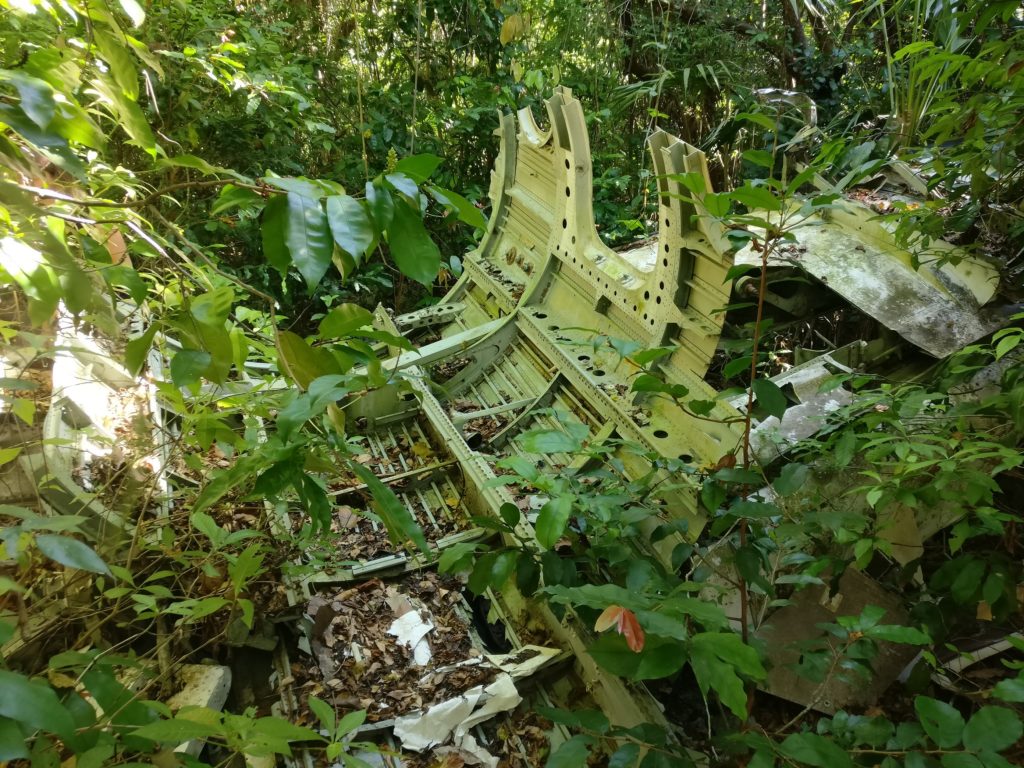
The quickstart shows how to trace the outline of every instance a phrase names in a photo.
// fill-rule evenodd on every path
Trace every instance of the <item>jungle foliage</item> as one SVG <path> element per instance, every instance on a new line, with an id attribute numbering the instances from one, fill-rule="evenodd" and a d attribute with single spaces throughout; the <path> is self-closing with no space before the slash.
<path id="1" fill-rule="evenodd" d="M 377 351 L 409 349 L 407 340 L 371 327 L 378 301 L 399 313 L 430 304 L 459 273 L 461 255 L 484 231 L 496 111 L 538 106 L 555 84 L 570 85 L 587 106 L 596 160 L 594 206 L 601 233 L 613 246 L 648 235 L 656 201 L 644 143 L 654 126 L 665 126 L 708 151 L 721 206 L 714 214 L 741 240 L 765 226 L 764 259 L 800 224 L 783 212 L 827 209 L 835 199 L 809 191 L 784 156 L 798 157 L 811 171 L 864 176 L 895 154 L 918 165 L 935 195 L 922 206 L 898 206 L 890 213 L 906 242 L 951 238 L 1000 264 L 1003 297 L 1019 300 L 1024 221 L 1024 23 L 1017 2 L 892 0 L 736 2 L 344 1 L 183 2 L 0 0 L 0 277 L 5 299 L 0 336 L 26 363 L 2 377 L 4 431 L 0 469 L 47 448 L 37 430 L 46 409 L 26 371 L 51 367 L 58 315 L 113 339 L 130 326 L 131 341 L 109 352 L 134 376 L 155 356 L 171 361 L 157 394 L 178 421 L 173 457 L 199 476 L 167 513 L 116 536 L 99 536 L 84 515 L 45 514 L 31 505 L 1 507 L 0 614 L 0 761 L 36 767 L 199 763 L 168 746 L 205 738 L 221 763 L 291 755 L 294 743 L 311 746 L 330 763 L 363 766 L 351 736 L 364 717 L 311 698 L 311 719 L 300 725 L 259 710 L 171 712 L 162 702 L 177 664 L 215 656 L 268 621 L 295 550 L 314 548 L 330 514 L 324 468 L 349 465 L 373 493 L 376 513 L 396 543 L 426 552 L 423 534 L 396 497 L 357 461 L 341 400 L 365 396 L 392 380 Z M 781 468 L 764 471 L 743 445 L 738 463 L 704 466 L 650 455 L 652 475 L 625 481 L 617 473 L 541 476 L 527 463 L 508 460 L 507 475 L 545 493 L 534 540 L 522 540 L 518 508 L 503 509 L 492 544 L 450 547 L 439 560 L 442 571 L 465 572 L 474 593 L 510 584 L 555 611 L 574 610 L 600 633 L 589 653 L 605 670 L 632 680 L 694 679 L 708 727 L 684 744 L 658 727 L 621 728 L 594 711 L 547 711 L 575 734 L 546 759 L 552 768 L 603 760 L 614 766 L 748 765 L 1000 768 L 1021 761 L 1024 662 L 1012 661 L 999 684 L 937 688 L 930 677 L 966 622 L 984 616 L 1002 626 L 1021 627 L 1020 446 L 1024 425 L 1023 337 L 1018 316 L 1003 331 L 947 360 L 928 382 L 901 384 L 860 375 L 842 379 L 873 405 L 841 412 Z M 757 684 L 767 676 L 762 647 L 706 599 L 712 555 L 728 559 L 745 610 L 750 594 L 782 606 L 796 588 L 823 584 L 891 553 L 881 521 L 895 506 L 928 508 L 944 501 L 962 512 L 919 578 L 900 574 L 911 619 L 891 625 L 872 607 L 830 626 L 827 646 L 806 649 L 800 665 L 811 680 L 869 675 L 881 641 L 922 649 L 898 708 L 820 717 L 806 710 L 784 723 L 759 722 Z M 635 553 L 686 531 L 649 502 L 663 472 L 697 493 L 711 520 L 708 535 L 675 547 L 668 560 Z M 757 323 L 733 363 L 751 384 L 747 412 L 782 413 L 786 400 L 765 375 L 771 364 Z M 606 339 L 639 371 L 632 386 L 701 415 L 707 405 L 658 378 L 657 353 Z M 96 495 L 113 510 L 150 504 L 152 477 L 116 473 Z M 586 443 L 570 431 L 528 435 L 535 450 L 601 456 L 640 447 Z M 841 499 L 806 495 L 807 478 L 836 468 L 855 469 L 863 482 Z M 815 128 L 776 108 L 763 87 L 802 91 L 816 103 Z M 264 502 L 301 506 L 309 521 L 300 531 L 271 531 Z M 997 386 L 976 401 L 955 397 L 976 372 L 993 361 L 1003 363 Z M 224 525 L 223 506 L 255 502 L 251 530 Z M 208 384 L 249 384 L 228 397 L 209 397 Z M 292 386 L 273 390 L 261 376 L 276 368 Z M 213 472 L 198 458 L 214 451 L 228 459 Z M 767 484 L 774 500 L 751 494 Z"/>

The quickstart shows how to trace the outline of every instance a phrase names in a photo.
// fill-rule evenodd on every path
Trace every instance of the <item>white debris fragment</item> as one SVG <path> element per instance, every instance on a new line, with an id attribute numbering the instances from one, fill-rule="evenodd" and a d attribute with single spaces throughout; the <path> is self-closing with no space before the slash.
<path id="1" fill-rule="evenodd" d="M 428 664 L 431 659 L 431 650 L 426 635 L 435 628 L 429 618 L 424 618 L 424 613 L 419 611 L 409 611 L 398 617 L 391 625 L 388 630 L 388 634 L 396 637 L 399 644 L 406 646 L 412 650 L 415 664 L 421 666 Z"/>
<path id="2" fill-rule="evenodd" d="M 406 750 L 419 751 L 451 742 L 451 751 L 456 751 L 468 764 L 496 768 L 499 760 L 478 744 L 470 732 L 473 727 L 501 713 L 513 710 L 522 700 L 516 688 L 515 681 L 533 674 L 560 654 L 560 649 L 535 646 L 526 646 L 512 654 L 488 655 L 483 659 L 471 659 L 454 666 L 482 663 L 496 667 L 499 671 L 493 682 L 472 688 L 460 696 L 429 707 L 426 711 L 409 714 L 395 719 L 394 733 Z"/>

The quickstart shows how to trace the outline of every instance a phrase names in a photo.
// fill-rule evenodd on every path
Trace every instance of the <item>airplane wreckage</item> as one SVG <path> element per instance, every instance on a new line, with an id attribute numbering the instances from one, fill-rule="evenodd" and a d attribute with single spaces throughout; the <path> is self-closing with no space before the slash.
<path id="1" fill-rule="evenodd" d="M 253 628 L 229 627 L 228 640 L 273 654 L 274 713 L 310 722 L 303 702 L 312 692 L 344 709 L 368 709 L 360 734 L 391 746 L 404 756 L 362 755 L 371 765 L 425 765 L 423 755 L 456 754 L 468 764 L 537 765 L 538 748 L 569 738 L 562 725 L 538 725 L 536 706 L 591 707 L 625 727 L 647 722 L 683 728 L 661 690 L 608 673 L 585 650 L 594 638 L 590 622 L 524 598 L 513 583 L 475 599 L 458 580 L 437 572 L 437 558 L 454 547 L 499 536 L 483 520 L 507 520 L 504 536 L 535 541 L 537 513 L 549 499 L 508 468 L 527 467 L 549 477 L 581 476 L 597 470 L 629 480 L 650 474 L 654 455 L 664 476 L 681 467 L 711 467 L 739 449 L 746 396 L 723 400 L 708 380 L 730 317 L 722 308 L 758 294 L 756 271 L 727 282 L 733 263 L 761 264 L 752 247 L 734 253 L 723 229 L 674 177 L 698 173 L 712 189 L 703 152 L 660 130 L 648 140 L 659 192 L 658 236 L 616 251 L 601 242 L 592 212 L 592 162 L 583 109 L 567 89 L 559 88 L 547 103 L 548 129 L 540 128 L 529 109 L 499 118 L 500 149 L 490 183 L 491 216 L 485 234 L 448 296 L 434 306 L 397 317 L 378 307 L 375 327 L 412 340 L 416 349 L 381 348 L 381 365 L 395 374 L 392 384 L 348 403 L 345 414 L 365 472 L 323 476 L 334 502 L 331 547 L 281 590 L 282 613 Z M 840 344 L 819 331 L 807 335 L 791 366 L 774 379 L 790 401 L 783 417 L 754 415 L 753 450 L 766 467 L 798 441 L 829 427 L 829 415 L 854 404 L 855 394 L 841 387 L 822 393 L 820 384 L 837 373 L 880 370 L 908 379 L 1000 326 L 995 269 L 970 258 L 917 270 L 867 204 L 849 197 L 772 258 L 764 301 L 778 328 L 847 308 L 870 333 Z M 168 462 L 167 435 L 174 433 L 177 416 L 151 384 L 167 370 L 159 353 L 150 353 L 150 378 L 135 379 L 84 332 L 63 321 L 57 327 L 48 412 L 39 428 L 42 448 L 2 467 L 0 487 L 8 504 L 41 500 L 45 507 L 94 519 L 96 527 L 132 529 L 138 511 L 92 492 L 124 450 L 124 429 L 107 415 L 122 414 L 158 484 L 147 500 L 150 515 L 166 514 L 175 488 L 201 479 Z M 901 646 L 884 646 L 870 688 L 833 680 L 824 691 L 791 672 L 800 644 L 821 634 L 818 624 L 872 605 L 884 608 L 890 624 L 903 617 L 899 599 L 870 576 L 850 567 L 832 592 L 818 585 L 800 591 L 782 608 L 752 599 L 771 669 L 761 689 L 782 699 L 825 712 L 870 705 L 913 659 Z M 650 546 L 670 569 L 677 545 L 702 541 L 707 559 L 717 558 L 716 542 L 706 542 L 708 518 L 691 483 L 667 481 L 654 502 L 675 530 Z M 377 518 L 364 515 L 372 485 L 389 487 L 423 529 L 431 556 L 394 546 Z M 633 392 L 635 351 L 667 347 L 657 366 L 660 377 L 708 404 L 706 414 L 689 411 L 655 392 Z M 893 557 L 910 563 L 928 537 L 957 518 L 953 509 L 920 519 L 905 509 Z M 220 708 L 226 700 L 233 670 L 208 665 L 189 669 L 196 681 L 180 698 Z M 719 605 L 735 628 L 740 606 L 729 579 L 712 577 L 699 598 Z M 297 529 L 303 515 L 281 507 L 246 501 L 247 521 L 269 517 L 273 530 Z M 40 374 L 8 347 L 4 359 L 6 377 Z M 293 761 L 312 767 L 314 757 L 300 750 Z M 532 440 L 537 435 L 564 435 L 565 440 Z M 248 418 L 237 428 L 260 431 Z M 16 636 L 3 653 L 18 653 Z"/>

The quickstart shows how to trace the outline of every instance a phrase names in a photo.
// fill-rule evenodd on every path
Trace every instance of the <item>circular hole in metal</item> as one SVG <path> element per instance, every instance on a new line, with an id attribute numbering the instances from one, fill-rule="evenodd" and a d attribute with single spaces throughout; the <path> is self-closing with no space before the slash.
<path id="1" fill-rule="evenodd" d="M 659 288 L 660 290 L 664 290 L 665 286 L 664 282 L 662 281 L 663 282 L 659 282 Z"/>
<path id="2" fill-rule="evenodd" d="M 663 266 L 667 267 L 668 265 L 668 259 L 663 259 Z"/>
<path id="3" fill-rule="evenodd" d="M 571 167 L 570 161 L 567 159 L 563 162 L 565 162 L 565 165 L 566 169 L 570 169 Z"/>
<path id="4" fill-rule="evenodd" d="M 567 227 L 567 220 L 565 219 L 562 220 L 562 225 L 563 229 L 566 229 Z"/>
<path id="5" fill-rule="evenodd" d="M 665 222 L 665 226 L 666 228 L 670 228 L 671 224 L 669 219 L 666 219 Z"/>
<path id="6" fill-rule="evenodd" d="M 663 439 L 668 437 L 668 432 L 662 429 L 658 429 L 653 432 L 653 434 L 656 438 Z"/>
<path id="7" fill-rule="evenodd" d="M 666 243 L 664 247 L 664 249 L 666 253 L 670 252 L 670 248 L 669 244 Z"/>
<path id="8" fill-rule="evenodd" d="M 567 197 L 570 197 L 571 196 L 571 192 L 570 187 L 567 186 L 565 189 L 565 193 Z"/>
<path id="9" fill-rule="evenodd" d="M 559 326 L 553 324 L 548 326 L 548 330 L 555 331 L 559 330 Z"/>
<path id="10" fill-rule="evenodd" d="M 636 312 L 638 308 L 638 306 L 637 305 L 633 305 L 633 311 Z"/>
<path id="11" fill-rule="evenodd" d="M 658 296 L 656 298 L 656 304 L 660 304 L 661 302 L 661 298 L 662 297 Z"/>
<path id="12" fill-rule="evenodd" d="M 546 313 L 540 312 L 536 312 L 536 317 L 540 319 L 544 319 L 548 317 L 547 316 Z"/>
<path id="13" fill-rule="evenodd" d="M 595 369 L 593 372 L 594 375 L 599 377 L 605 375 L 604 371 L 600 369 Z"/>
<path id="14" fill-rule="evenodd" d="M 585 355 L 580 355 L 576 358 L 581 361 L 589 361 L 590 357 L 589 356 L 584 354 Z"/>
<path id="15" fill-rule="evenodd" d="M 650 294 L 649 291 L 645 291 L 644 294 L 644 299 L 647 300 L 650 298 Z"/>
<path id="16" fill-rule="evenodd" d="M 571 243 L 574 244 L 576 243 L 576 238 L 577 237 L 573 236 L 571 238 Z"/>
<path id="17" fill-rule="evenodd" d="M 686 463 L 692 463 L 694 459 L 692 455 L 684 453 L 677 457 L 679 461 Z"/>

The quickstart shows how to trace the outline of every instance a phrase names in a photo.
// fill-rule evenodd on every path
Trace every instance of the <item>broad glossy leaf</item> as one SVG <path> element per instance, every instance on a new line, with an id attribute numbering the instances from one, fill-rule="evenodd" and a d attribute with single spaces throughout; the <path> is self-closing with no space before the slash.
<path id="1" fill-rule="evenodd" d="M 17 90 L 21 109 L 27 117 L 41 129 L 48 127 L 56 112 L 56 104 L 52 86 L 44 80 L 14 70 L 0 70 L 0 82 L 5 82 L 10 84 Z"/>
<path id="2" fill-rule="evenodd" d="M 742 642 L 741 638 L 732 633 L 704 633 L 693 636 L 690 643 L 691 664 L 702 692 L 706 695 L 709 690 L 714 690 L 723 704 L 741 720 L 746 718 L 747 696 L 744 684 L 737 671 L 753 679 L 763 679 L 766 673 L 755 650 Z"/>
<path id="3" fill-rule="evenodd" d="M 98 26 L 94 26 L 92 37 L 108 67 L 115 81 L 125 96 L 133 101 L 137 100 L 139 93 L 138 81 L 139 75 L 135 63 L 125 47 L 111 35 Z"/>
<path id="4" fill-rule="evenodd" d="M 171 360 L 170 369 L 172 383 L 179 388 L 193 385 L 198 383 L 211 364 L 213 359 L 210 353 L 202 350 L 188 349 L 183 349 L 178 351 Z"/>
<path id="5" fill-rule="evenodd" d="M 6 762 L 30 757 L 26 746 L 27 740 L 26 735 L 16 721 L 0 715 L 0 762 Z"/>
<path id="6" fill-rule="evenodd" d="M 0 669 L 0 716 L 4 716 L 23 724 L 31 729 L 41 729 L 59 736 L 67 737 L 72 735 L 75 727 L 72 717 L 61 704 L 54 691 L 46 684 L 31 680 L 20 674 Z"/>
<path id="7" fill-rule="evenodd" d="M 322 349 L 312 347 L 301 337 L 289 331 L 280 331 L 277 336 L 278 361 L 283 371 L 289 376 L 303 389 L 307 389 L 314 380 L 322 376 L 340 373 L 338 366 L 329 353 Z"/>
<path id="8" fill-rule="evenodd" d="M 545 764 L 545 768 L 580 768 L 587 765 L 591 748 L 595 743 L 594 737 L 579 733 L 563 743 L 551 753 Z"/>
<path id="9" fill-rule="evenodd" d="M 775 383 L 768 379 L 755 379 L 752 386 L 759 405 L 771 415 L 782 418 L 788 405 L 786 397 Z"/>
<path id="10" fill-rule="evenodd" d="M 823 768 L 845 768 L 853 765 L 853 761 L 846 751 L 827 738 L 814 733 L 796 733 L 787 737 L 780 746 L 780 751 L 787 757 L 801 764 Z"/>
<path id="11" fill-rule="evenodd" d="M 330 228 L 334 241 L 343 250 L 359 261 L 376 239 L 378 235 L 364 205 L 349 195 L 335 195 L 327 198 L 326 207 Z"/>
<path id="12" fill-rule="evenodd" d="M 439 203 L 456 212 L 460 221 L 478 229 L 486 229 L 487 222 L 479 208 L 464 197 L 450 190 L 434 186 L 428 188 L 430 193 Z"/>
<path id="13" fill-rule="evenodd" d="M 192 315 L 198 323 L 221 329 L 229 316 L 234 300 L 234 291 L 229 287 L 221 287 L 199 295 L 192 300 L 189 308 Z"/>
<path id="14" fill-rule="evenodd" d="M 155 157 L 156 151 L 156 143 L 148 120 L 137 103 L 125 96 L 120 87 L 114 83 L 112 78 L 107 76 L 97 76 L 93 82 L 94 87 L 104 98 L 104 106 L 109 109 L 133 142 Z"/>
<path id="15" fill-rule="evenodd" d="M 989 750 L 999 752 L 1015 744 L 1024 734 L 1024 724 L 1016 713 L 1008 708 L 997 706 L 984 706 L 971 716 L 963 732 L 963 744 L 966 749 L 973 751 Z"/>
<path id="16" fill-rule="evenodd" d="M 73 537 L 48 534 L 42 534 L 35 537 L 36 545 L 44 555 L 66 566 L 95 573 L 110 575 L 110 571 L 106 564 L 91 547 Z"/>
<path id="17" fill-rule="evenodd" d="M 321 321 L 319 327 L 319 334 L 325 338 L 339 338 L 347 336 L 357 329 L 367 326 L 371 326 L 373 322 L 373 314 L 364 308 L 356 304 L 346 303 L 334 307 Z"/>
<path id="18" fill-rule="evenodd" d="M 798 463 L 791 463 L 784 466 L 775 480 L 772 485 L 776 492 L 783 496 L 791 495 L 802 488 L 810 474 L 810 466 Z"/>
<path id="19" fill-rule="evenodd" d="M 582 446 L 582 441 L 564 431 L 557 429 L 539 429 L 526 432 L 518 440 L 519 444 L 523 450 L 529 453 L 545 454 L 556 453 L 576 453 Z"/>
<path id="20" fill-rule="evenodd" d="M 285 195 L 276 195 L 269 200 L 264 209 L 261 230 L 264 258 L 283 276 L 287 275 L 291 260 L 286 241 L 286 234 L 288 222 L 288 203 Z"/>
<path id="21" fill-rule="evenodd" d="M 327 217 L 318 199 L 313 199 L 290 191 L 287 196 L 288 209 L 286 235 L 285 239 L 292 262 L 303 277 L 309 290 L 312 291 L 320 282 L 331 263 L 334 245 L 330 233 Z"/>
<path id="22" fill-rule="evenodd" d="M 964 719 L 958 710 L 946 703 L 926 696 L 917 696 L 914 705 L 921 724 L 928 735 L 940 748 L 947 749 L 960 745 L 965 725 Z"/>
<path id="23" fill-rule="evenodd" d="M 572 496 L 557 496 L 550 499 L 541 509 L 537 519 L 535 528 L 538 541 L 544 549 L 551 549 L 563 535 L 572 512 Z"/>
<path id="24" fill-rule="evenodd" d="M 378 231 L 384 231 L 389 227 L 393 219 L 395 205 L 390 192 L 383 186 L 368 181 L 365 188 L 367 204 L 371 215 Z"/>
<path id="25" fill-rule="evenodd" d="M 423 224 L 418 210 L 413 209 L 406 200 L 401 199 L 394 205 L 394 216 L 388 231 L 389 244 L 392 257 L 402 273 L 426 286 L 430 286 L 436 277 L 441 263 L 440 251 L 427 232 Z"/>
<path id="26" fill-rule="evenodd" d="M 416 182 L 421 183 L 431 176 L 444 159 L 432 154 L 425 153 L 405 157 L 398 161 L 395 167 L 395 171 L 405 174 Z"/>
<path id="27" fill-rule="evenodd" d="M 264 204 L 264 198 L 254 191 L 245 187 L 241 187 L 230 184 L 225 184 L 211 208 L 211 215 L 216 216 L 237 207 L 243 209 L 247 209 Z"/>
<path id="28" fill-rule="evenodd" d="M 146 18 L 146 14 L 141 5 L 135 0 L 118 0 L 122 9 L 128 16 L 131 20 L 134 27 L 138 27 L 142 25 Z"/>

